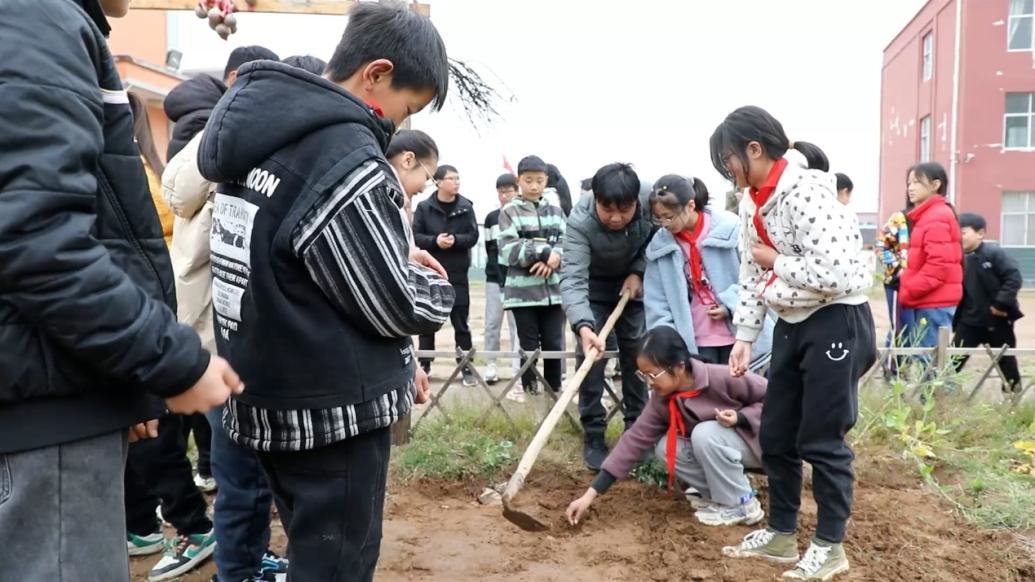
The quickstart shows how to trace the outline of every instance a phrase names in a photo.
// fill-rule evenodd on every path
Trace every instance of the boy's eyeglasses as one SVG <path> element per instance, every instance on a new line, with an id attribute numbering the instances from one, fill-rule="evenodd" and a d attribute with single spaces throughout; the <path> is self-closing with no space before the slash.
<path id="1" fill-rule="evenodd" d="M 661 377 L 663 375 L 668 373 L 667 368 L 652 374 L 646 373 L 639 370 L 635 372 L 636 377 L 643 382 L 648 385 L 653 385 L 657 378 Z"/>

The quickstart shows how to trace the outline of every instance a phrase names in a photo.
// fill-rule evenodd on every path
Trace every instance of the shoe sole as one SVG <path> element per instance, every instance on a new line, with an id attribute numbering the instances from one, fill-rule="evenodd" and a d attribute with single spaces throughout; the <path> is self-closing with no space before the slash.
<path id="1" fill-rule="evenodd" d="M 161 552 L 164 548 L 164 542 L 161 542 L 152 546 L 143 546 L 139 547 L 135 546 L 128 546 L 128 555 L 133 556 L 143 556 L 152 555 Z"/>
<path id="2" fill-rule="evenodd" d="M 785 572 L 782 576 L 783 578 L 803 580 L 818 580 L 822 582 L 828 582 L 838 575 L 849 571 L 849 565 L 846 563 L 841 566 L 828 573 L 820 578 L 803 578 L 796 576 L 789 575 L 791 572 Z"/>
<path id="3" fill-rule="evenodd" d="M 196 568 L 207 559 L 213 555 L 216 544 L 215 542 L 204 549 L 196 556 L 191 560 L 176 568 L 153 577 L 149 575 L 148 582 L 160 582 L 179 577 Z"/>
<path id="4" fill-rule="evenodd" d="M 796 554 L 793 556 L 781 557 L 749 552 L 743 552 L 734 546 L 726 546 L 722 548 L 722 556 L 734 558 L 758 558 L 777 563 L 797 563 L 800 559 L 800 555 Z"/>
<path id="5" fill-rule="evenodd" d="M 710 514 L 702 515 L 698 513 L 695 514 L 695 518 L 704 525 L 717 527 L 721 526 L 744 525 L 754 525 L 762 521 L 765 516 L 764 511 L 760 510 L 747 516 L 725 520 L 721 519 L 712 519 Z"/>

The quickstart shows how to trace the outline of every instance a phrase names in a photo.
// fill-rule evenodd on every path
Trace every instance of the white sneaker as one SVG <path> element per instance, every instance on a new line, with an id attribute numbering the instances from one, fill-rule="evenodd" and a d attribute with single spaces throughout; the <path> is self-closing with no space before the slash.
<path id="1" fill-rule="evenodd" d="M 703 496 L 695 487 L 689 487 L 683 492 L 686 498 L 694 509 L 702 509 L 713 505 L 706 499 Z"/>
<path id="2" fill-rule="evenodd" d="M 485 382 L 490 385 L 493 385 L 499 382 L 498 372 L 495 363 L 487 364 L 486 371 L 484 377 Z"/>
<path id="3" fill-rule="evenodd" d="M 516 385 L 507 393 L 506 398 L 509 400 L 520 403 L 524 403 L 526 401 L 525 394 L 523 389 L 520 385 Z"/>
<path id="4" fill-rule="evenodd" d="M 702 524 L 710 526 L 753 525 L 763 520 L 765 515 L 757 499 L 753 498 L 746 503 L 736 506 L 726 506 L 718 504 L 711 504 L 698 510 L 695 514 L 695 518 Z"/>
<path id="5" fill-rule="evenodd" d="M 217 489 L 217 483 L 213 477 L 204 477 L 199 474 L 194 476 L 194 483 L 200 490 L 206 493 L 211 493 Z"/>

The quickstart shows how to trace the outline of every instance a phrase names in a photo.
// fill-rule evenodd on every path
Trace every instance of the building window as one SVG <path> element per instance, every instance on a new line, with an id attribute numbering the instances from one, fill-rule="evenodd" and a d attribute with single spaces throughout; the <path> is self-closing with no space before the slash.
<path id="1" fill-rule="evenodd" d="M 1035 246 L 1035 192 L 1004 192 L 1002 205 L 1001 244 L 1005 246 Z"/>
<path id="2" fill-rule="evenodd" d="M 922 80 L 925 82 L 931 79 L 933 72 L 933 33 L 930 32 L 923 36 L 922 45 Z"/>
<path id="3" fill-rule="evenodd" d="M 926 116 L 921 120 L 920 127 L 920 162 L 927 162 L 931 160 L 931 116 Z"/>
<path id="4" fill-rule="evenodd" d="M 1004 121 L 1004 147 L 1008 149 L 1017 148 L 1035 148 L 1035 102 L 1035 93 L 1006 93 L 1006 99 Z"/>
<path id="5" fill-rule="evenodd" d="M 1035 0 L 1011 0 L 1008 25 L 1008 51 L 1035 51 L 1035 27 L 1033 23 L 1035 19 Z"/>

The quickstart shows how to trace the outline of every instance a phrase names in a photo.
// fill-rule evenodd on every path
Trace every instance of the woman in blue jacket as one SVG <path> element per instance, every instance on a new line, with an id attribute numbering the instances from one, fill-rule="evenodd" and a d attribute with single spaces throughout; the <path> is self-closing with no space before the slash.
<path id="1" fill-rule="evenodd" d="M 739 300 L 740 255 L 738 249 L 740 237 L 740 220 L 733 213 L 708 207 L 709 193 L 701 180 L 666 174 L 656 182 L 649 199 L 649 206 L 655 224 L 661 226 L 646 249 L 647 264 L 644 279 L 644 301 L 647 329 L 667 325 L 677 329 L 691 351 L 717 363 L 726 364 L 736 336 L 731 317 Z M 773 322 L 767 318 L 762 334 L 755 344 L 751 368 L 756 371 L 765 366 L 771 349 Z"/>

